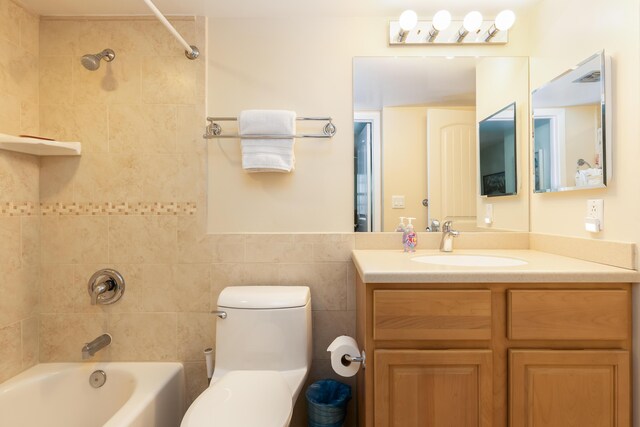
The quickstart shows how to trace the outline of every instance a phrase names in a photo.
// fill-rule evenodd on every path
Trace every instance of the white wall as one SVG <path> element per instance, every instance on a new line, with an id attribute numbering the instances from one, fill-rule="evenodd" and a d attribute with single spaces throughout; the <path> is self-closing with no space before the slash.
<path id="1" fill-rule="evenodd" d="M 297 20 L 287 19 L 218 19 L 210 17 L 208 29 L 209 68 L 208 75 L 208 115 L 213 116 L 236 116 L 242 109 L 259 108 L 291 109 L 302 115 L 331 115 L 338 129 L 337 135 L 331 140 L 299 140 L 296 144 L 296 171 L 290 175 L 246 174 L 241 170 L 239 142 L 235 139 L 209 142 L 209 232 L 242 232 L 353 231 L 352 60 L 354 56 L 435 56 L 454 55 L 467 56 L 486 55 L 499 56 L 528 54 L 528 28 L 524 19 L 511 30 L 509 44 L 496 46 L 459 46 L 389 47 L 387 38 L 388 18 L 309 18 Z"/>

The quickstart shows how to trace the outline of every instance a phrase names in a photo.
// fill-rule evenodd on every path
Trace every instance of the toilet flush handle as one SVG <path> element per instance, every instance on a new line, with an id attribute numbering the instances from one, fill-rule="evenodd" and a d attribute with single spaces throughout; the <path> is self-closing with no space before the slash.
<path id="1" fill-rule="evenodd" d="M 226 319 L 227 317 L 227 313 L 225 311 L 221 311 L 215 310 L 217 311 L 212 311 L 211 313 L 216 315 L 218 317 L 222 319 Z"/>

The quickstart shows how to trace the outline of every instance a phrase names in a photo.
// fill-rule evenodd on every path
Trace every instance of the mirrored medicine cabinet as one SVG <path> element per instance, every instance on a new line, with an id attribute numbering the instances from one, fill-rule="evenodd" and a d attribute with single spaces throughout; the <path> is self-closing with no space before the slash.
<path id="1" fill-rule="evenodd" d="M 588 58 L 532 92 L 533 135 L 533 164 L 534 192 L 538 193 L 600 188 L 605 188 L 611 177 L 611 114 L 609 65 L 606 55 L 602 51 Z"/>

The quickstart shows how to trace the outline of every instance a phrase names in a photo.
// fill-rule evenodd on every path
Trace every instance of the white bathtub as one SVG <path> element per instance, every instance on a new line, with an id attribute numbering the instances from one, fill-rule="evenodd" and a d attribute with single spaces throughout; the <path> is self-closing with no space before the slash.
<path id="1" fill-rule="evenodd" d="M 52 363 L 37 365 L 0 385 L 0 426 L 27 427 L 178 427 L 185 412 L 185 383 L 183 366 L 178 363 Z M 98 369 L 103 370 L 107 377 L 106 382 L 101 388 L 93 388 L 89 383 L 90 374 Z"/>

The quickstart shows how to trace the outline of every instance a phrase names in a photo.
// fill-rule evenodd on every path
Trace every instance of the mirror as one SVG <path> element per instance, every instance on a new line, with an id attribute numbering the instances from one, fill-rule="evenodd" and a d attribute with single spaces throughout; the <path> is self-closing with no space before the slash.
<path id="1" fill-rule="evenodd" d="M 479 141 L 481 189 L 480 195 L 492 197 L 517 194 L 516 139 L 516 104 L 513 103 L 479 122 Z"/>
<path id="2" fill-rule="evenodd" d="M 489 160 L 491 150 L 479 155 L 477 140 L 479 120 L 509 104 L 528 98 L 528 59 L 521 57 L 357 57 L 353 63 L 354 153 L 354 231 L 395 231 L 401 217 L 413 217 L 416 231 L 424 231 L 437 219 L 441 224 L 446 220 L 454 220 L 455 228 L 462 231 L 481 231 L 487 228 L 483 223 L 485 210 L 481 196 L 481 169 L 485 176 L 503 172 L 505 179 L 505 194 L 515 194 L 526 174 L 520 174 L 516 185 L 516 166 L 505 167 L 505 158 L 515 157 L 515 125 L 510 141 L 504 129 L 502 153 L 494 153 L 503 166 L 500 170 L 478 168 L 482 155 Z M 513 110 L 506 109 L 494 117 L 496 131 L 507 114 L 512 113 L 511 125 L 515 117 L 515 106 Z M 528 214 L 528 208 L 508 215 L 511 217 Z M 518 222 L 528 224 L 528 217 Z M 483 212 L 479 222 L 477 212 Z M 507 226 L 502 229 L 519 229 Z M 521 119 L 527 120 L 528 112 Z"/>
<path id="3" fill-rule="evenodd" d="M 609 113 L 605 100 L 607 95 L 604 51 L 592 56 L 540 88 L 532 92 L 532 98 L 534 141 L 533 148 L 534 170 L 534 191 L 538 193 L 597 188 L 605 188 L 610 174 L 610 168 L 607 164 L 610 158 L 607 152 L 611 147 L 611 138 L 606 136 L 609 128 L 607 121 Z"/>

